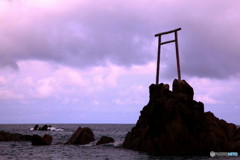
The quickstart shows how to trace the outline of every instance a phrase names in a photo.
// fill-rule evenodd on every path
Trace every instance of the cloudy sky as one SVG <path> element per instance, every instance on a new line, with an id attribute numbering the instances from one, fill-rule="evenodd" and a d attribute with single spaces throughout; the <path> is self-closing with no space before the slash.
<path id="1" fill-rule="evenodd" d="M 157 46 L 157 38 L 153 36 L 157 33 L 174 29 L 181 27 L 183 29 L 179 32 L 179 45 L 182 76 L 195 90 L 195 100 L 205 103 L 205 111 L 211 111 L 218 117 L 233 123 L 240 124 L 240 80 L 240 44 L 240 17 L 240 0 L 198 0 L 194 1 L 188 0 L 131 0 L 50 0 L 0 0 L 0 123 L 135 123 L 138 119 L 140 110 L 148 103 L 148 86 L 155 82 Z M 172 84 L 173 79 L 177 78 L 174 44 L 169 44 L 162 47 L 160 82 Z M 171 40 L 172 36 L 168 35 L 163 40 Z"/>

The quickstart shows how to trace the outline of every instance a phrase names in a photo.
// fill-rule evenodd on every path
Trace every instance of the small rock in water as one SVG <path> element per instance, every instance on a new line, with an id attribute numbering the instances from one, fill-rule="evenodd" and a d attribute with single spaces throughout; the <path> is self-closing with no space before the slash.
<path id="1" fill-rule="evenodd" d="M 79 127 L 73 134 L 70 139 L 65 143 L 68 144 L 77 144 L 81 145 L 88 144 L 93 141 L 95 140 L 94 135 L 91 129 L 86 127 L 84 128 Z"/>
<path id="2" fill-rule="evenodd" d="M 64 129 L 52 127 L 51 125 L 45 125 L 41 127 L 39 125 L 35 125 L 34 128 L 30 128 L 30 130 L 34 130 L 45 131 L 64 131 Z"/>
<path id="3" fill-rule="evenodd" d="M 23 135 L 16 133 L 11 133 L 3 131 L 0 131 L 0 141 L 30 141 L 32 140 L 32 136 L 30 135 Z"/>
<path id="4" fill-rule="evenodd" d="M 40 125 L 35 125 L 33 130 L 38 130 L 39 126 Z"/>
<path id="5" fill-rule="evenodd" d="M 107 136 L 103 136 L 100 138 L 101 139 L 97 141 L 96 145 L 106 144 L 107 143 L 111 143 L 115 141 L 113 138 Z"/>
<path id="6" fill-rule="evenodd" d="M 43 127 L 39 127 L 39 130 L 47 131 L 49 126 L 50 127 L 52 126 L 49 125 L 44 125 Z"/>
<path id="7" fill-rule="evenodd" d="M 39 145 L 51 145 L 52 140 L 52 136 L 46 134 L 42 137 L 38 135 L 33 135 L 32 140 L 32 145 L 38 146 Z"/>

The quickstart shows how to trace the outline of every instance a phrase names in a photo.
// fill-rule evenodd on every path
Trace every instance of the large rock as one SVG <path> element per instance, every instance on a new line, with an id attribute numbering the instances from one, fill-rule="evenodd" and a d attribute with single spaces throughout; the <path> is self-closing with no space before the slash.
<path id="1" fill-rule="evenodd" d="M 42 137 L 38 135 L 33 135 L 32 140 L 32 145 L 38 146 L 41 145 L 51 145 L 52 140 L 52 136 L 46 134 Z"/>
<path id="2" fill-rule="evenodd" d="M 73 134 L 69 140 L 68 139 L 67 144 L 77 144 L 82 145 L 87 144 L 95 140 L 94 135 L 91 129 L 86 127 L 84 128 L 79 127 Z"/>
<path id="3" fill-rule="evenodd" d="M 0 131 L 0 141 L 30 141 L 32 140 L 32 136 L 30 135 L 23 135 L 16 133 L 11 133 L 3 131 Z"/>
<path id="4" fill-rule="evenodd" d="M 106 144 L 107 143 L 111 143 L 115 141 L 113 138 L 107 136 L 103 136 L 100 138 L 101 139 L 97 141 L 96 145 Z"/>
<path id="5" fill-rule="evenodd" d="M 219 119 L 210 112 L 204 113 L 204 106 L 202 102 L 197 102 L 193 99 L 194 93 L 193 89 L 186 81 L 182 80 L 183 81 L 174 80 L 173 85 L 173 91 L 170 91 L 168 85 L 161 84 L 157 85 L 153 84 L 150 87 L 150 99 L 148 104 L 144 107 L 136 124 L 126 136 L 123 145 L 123 147 L 134 150 L 143 151 L 154 154 L 204 154 L 209 155 L 210 151 L 236 151 L 240 152 L 240 131 L 235 125 Z"/>

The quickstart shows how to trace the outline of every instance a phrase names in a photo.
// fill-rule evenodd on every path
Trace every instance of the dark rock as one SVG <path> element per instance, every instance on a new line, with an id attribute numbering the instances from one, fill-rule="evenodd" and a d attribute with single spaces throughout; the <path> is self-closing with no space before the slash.
<path id="1" fill-rule="evenodd" d="M 202 102 L 197 102 L 193 99 L 194 93 L 193 89 L 186 81 L 182 80 L 183 81 L 174 80 L 173 85 L 173 91 L 170 91 L 168 86 L 161 83 L 157 85 L 153 84 L 149 87 L 150 91 L 150 99 L 148 104 L 142 109 L 141 114 L 136 124 L 126 136 L 123 145 L 123 147 L 134 150 L 143 151 L 153 154 L 192 154 L 203 155 L 201 154 L 209 155 L 210 151 L 235 151 L 240 152 L 240 129 L 237 129 L 236 125 L 216 118 L 213 113 L 209 112 L 204 113 L 204 106 Z"/>
<path id="2" fill-rule="evenodd" d="M 233 141 L 240 141 L 240 128 L 238 128 L 235 134 L 232 138 Z"/>
<path id="3" fill-rule="evenodd" d="M 38 130 L 39 126 L 40 125 L 35 125 L 34 128 L 34 130 Z"/>
<path id="4" fill-rule="evenodd" d="M 46 133 L 43 137 L 43 139 L 46 144 L 47 145 L 51 145 L 52 140 L 52 136 L 51 136 L 47 134 Z"/>
<path id="5" fill-rule="evenodd" d="M 39 145 L 51 145 L 52 140 L 52 136 L 46 134 L 42 137 L 38 135 L 33 135 L 32 140 L 32 145 L 38 146 Z"/>
<path id="6" fill-rule="evenodd" d="M 0 131 L 0 141 L 30 141 L 32 140 L 32 136 L 28 135 L 23 135 L 16 133 L 11 133 L 3 131 Z"/>
<path id="7" fill-rule="evenodd" d="M 16 135 L 3 131 L 0 131 L 0 141 L 19 141 L 20 140 L 18 136 L 14 136 Z"/>
<path id="8" fill-rule="evenodd" d="M 45 126 L 39 127 L 39 130 L 47 131 L 49 126 L 47 125 L 43 125 Z"/>
<path id="9" fill-rule="evenodd" d="M 39 125 L 35 125 L 33 130 L 47 131 L 50 129 L 48 128 L 52 126 L 50 125 L 45 124 L 44 126 L 40 127 Z"/>
<path id="10" fill-rule="evenodd" d="M 42 137 L 38 135 L 35 135 L 34 133 L 32 140 L 32 145 L 46 145 Z"/>
<path id="11" fill-rule="evenodd" d="M 101 139 L 97 141 L 96 145 L 106 144 L 107 143 L 111 143 L 115 141 L 113 138 L 107 136 L 103 136 L 100 138 Z"/>
<path id="12" fill-rule="evenodd" d="M 95 140 L 94 137 L 94 135 L 91 129 L 86 127 L 84 128 L 79 127 L 73 134 L 69 140 L 68 140 L 66 144 L 77 144 L 82 145 L 87 144 Z"/>
<path id="13" fill-rule="evenodd" d="M 178 96 L 186 100 L 193 100 L 194 92 L 193 88 L 184 80 L 179 81 L 175 79 L 173 82 L 173 93 L 178 94 L 179 94 Z"/>
<path id="14" fill-rule="evenodd" d="M 16 134 L 12 134 L 15 136 L 19 138 L 21 142 L 22 141 L 31 141 L 32 139 L 32 135 L 26 135 Z"/>

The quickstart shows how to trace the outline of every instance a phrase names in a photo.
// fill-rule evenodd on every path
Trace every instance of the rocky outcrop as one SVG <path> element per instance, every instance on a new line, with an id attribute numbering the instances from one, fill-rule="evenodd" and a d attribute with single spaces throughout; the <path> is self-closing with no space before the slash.
<path id="1" fill-rule="evenodd" d="M 95 140 L 94 135 L 91 129 L 86 127 L 84 128 L 79 127 L 73 134 L 69 140 L 68 140 L 66 144 L 77 144 L 82 145 L 87 144 Z"/>
<path id="2" fill-rule="evenodd" d="M 35 125 L 33 129 L 33 130 L 37 130 L 46 131 L 51 130 L 48 128 L 51 128 L 51 125 L 45 125 L 41 127 L 39 125 Z"/>
<path id="3" fill-rule="evenodd" d="M 106 144 L 107 143 L 111 143 L 115 141 L 113 138 L 107 136 L 103 136 L 100 138 L 101 139 L 97 141 L 96 145 Z"/>
<path id="4" fill-rule="evenodd" d="M 161 84 L 157 85 L 153 84 L 150 87 L 150 99 L 148 104 L 142 109 L 140 117 L 135 126 L 126 136 L 123 145 L 123 147 L 134 150 L 143 151 L 153 154 L 205 154 L 209 155 L 210 151 L 235 151 L 240 152 L 240 128 L 237 128 L 235 124 L 228 123 L 215 117 L 213 113 L 209 112 L 204 113 L 204 106 L 202 102 L 197 102 L 193 99 L 194 93 L 193 89 L 186 81 L 182 80 L 183 81 L 174 80 L 172 90 L 171 92 L 168 85 Z"/>
<path id="5" fill-rule="evenodd" d="M 3 131 L 0 131 L 0 141 L 30 141 L 32 140 L 32 136 L 30 135 L 23 135 L 16 133 L 11 133 Z"/>
<path id="6" fill-rule="evenodd" d="M 38 135 L 34 134 L 36 135 L 33 135 L 32 140 L 32 145 L 36 146 L 43 145 L 51 145 L 52 140 L 52 136 L 46 134 L 42 137 Z"/>

